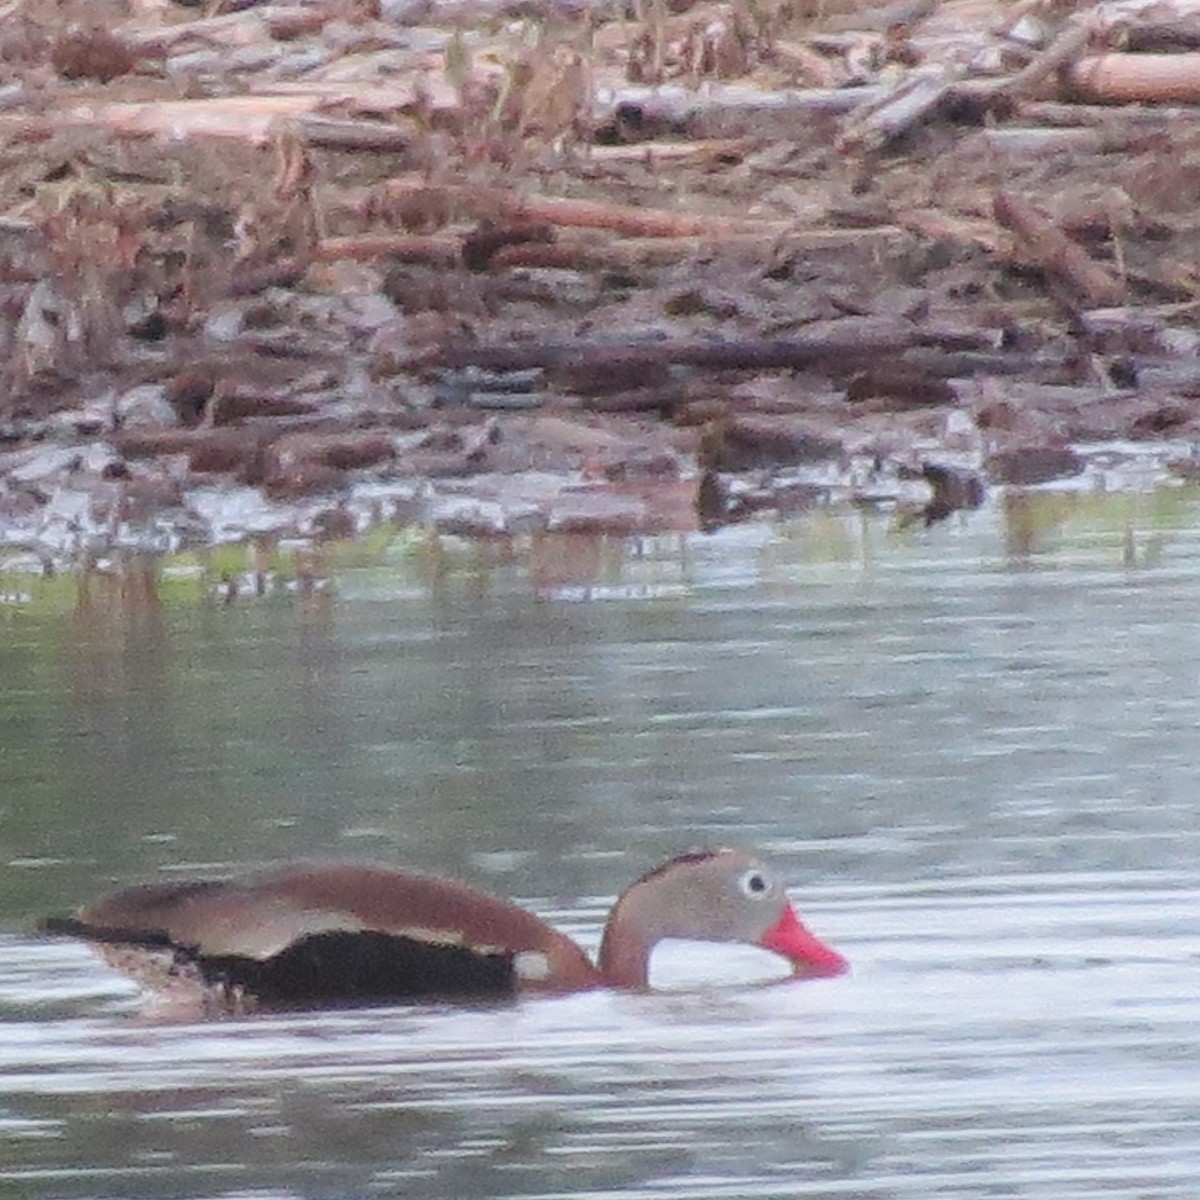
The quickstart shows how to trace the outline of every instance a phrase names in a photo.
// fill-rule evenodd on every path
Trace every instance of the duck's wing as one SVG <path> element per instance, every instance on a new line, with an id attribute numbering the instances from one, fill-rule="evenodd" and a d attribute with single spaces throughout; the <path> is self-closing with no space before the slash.
<path id="1" fill-rule="evenodd" d="M 380 986 L 372 980 L 392 980 L 396 989 L 407 972 L 412 981 L 407 992 L 389 991 L 388 995 L 479 994 L 497 988 L 502 963 L 507 974 L 506 986 L 568 991 L 595 985 L 598 975 L 578 946 L 531 913 L 464 883 L 353 864 L 301 864 L 241 879 L 141 885 L 118 893 L 80 912 L 75 933 L 95 941 L 149 946 L 163 942 L 207 969 L 275 988 L 294 978 L 308 980 L 301 987 L 315 990 L 322 972 L 360 980 L 359 988 Z"/>

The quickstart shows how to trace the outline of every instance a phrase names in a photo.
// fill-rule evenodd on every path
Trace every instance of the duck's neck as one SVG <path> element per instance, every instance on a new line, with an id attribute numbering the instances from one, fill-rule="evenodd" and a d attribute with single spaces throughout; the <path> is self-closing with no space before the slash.
<path id="1" fill-rule="evenodd" d="M 649 984 L 649 961 L 651 952 L 659 937 L 648 912 L 643 912 L 643 905 L 639 904 L 637 892 L 633 890 L 621 897 L 613 909 L 606 924 L 599 955 L 599 970 L 608 986 L 632 990 L 646 990 Z"/>

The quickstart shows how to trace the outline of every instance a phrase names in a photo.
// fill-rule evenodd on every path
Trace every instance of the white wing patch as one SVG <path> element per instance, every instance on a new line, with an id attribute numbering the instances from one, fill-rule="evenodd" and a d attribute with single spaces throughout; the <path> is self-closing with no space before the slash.
<path id="1" fill-rule="evenodd" d="M 549 979 L 551 972 L 551 964 L 547 955 L 539 951 L 525 951 L 517 953 L 514 957 L 513 963 L 516 974 L 519 979 L 530 982 L 544 982 Z"/>
<path id="2" fill-rule="evenodd" d="M 450 929 L 434 929 L 425 927 L 413 926 L 415 927 L 392 928 L 382 931 L 394 936 L 406 938 L 427 944 L 442 946 L 462 946 L 465 942 L 461 931 Z"/>

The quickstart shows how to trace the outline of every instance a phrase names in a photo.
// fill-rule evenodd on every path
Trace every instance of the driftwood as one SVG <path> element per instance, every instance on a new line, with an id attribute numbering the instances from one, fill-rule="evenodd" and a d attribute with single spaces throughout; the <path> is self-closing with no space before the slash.
<path id="1" fill-rule="evenodd" d="M 1095 21 L 1090 18 L 1069 23 L 1042 52 L 1015 74 L 999 80 L 966 80 L 967 68 L 964 61 L 954 58 L 912 71 L 885 97 L 857 110 L 848 121 L 839 140 L 840 150 L 858 152 L 877 150 L 951 107 L 962 112 L 1004 109 L 1017 96 L 1024 95 L 1081 55 L 1095 36 Z M 921 16 L 927 15 L 919 4 L 914 10 Z"/>
<path id="2" fill-rule="evenodd" d="M 1025 127 L 1009 127 L 981 130 L 979 136 L 991 148 L 1010 158 L 1036 159 L 1049 155 L 1071 154 L 1092 155 L 1102 153 L 1112 142 L 1107 130 L 1093 127 L 1057 128 Z"/>
<path id="3" fill-rule="evenodd" d="M 666 367 L 682 365 L 711 370 L 764 370 L 799 369 L 819 365 L 845 373 L 876 367 L 881 355 L 897 355 L 910 348 L 933 348 L 945 343 L 955 353 L 965 337 L 961 331 L 925 329 L 907 323 L 847 320 L 825 323 L 821 333 L 785 340 L 762 340 L 626 342 L 604 344 L 580 342 L 498 346 L 456 343 L 445 345 L 431 361 L 433 365 L 452 368 L 474 367 L 503 372 L 541 368 L 554 372 L 558 378 L 618 373 L 627 378 L 666 378 Z M 931 355 L 922 369 L 935 370 Z M 968 341 L 977 342 L 978 336 L 967 336 Z"/>
<path id="4" fill-rule="evenodd" d="M 937 113 L 962 75 L 962 69 L 955 63 L 915 72 L 903 80 L 899 86 L 880 103 L 858 111 L 846 125 L 838 141 L 838 148 L 843 152 L 860 153 L 878 150 Z"/>
<path id="5" fill-rule="evenodd" d="M 1124 285 L 1105 267 L 1091 259 L 1085 250 L 1048 219 L 1010 193 L 999 191 L 994 198 L 994 211 L 997 221 L 1016 235 L 1022 253 L 1054 278 L 1066 284 L 1073 296 L 1087 307 L 1110 307 L 1119 304 L 1124 296 Z"/>
<path id="6" fill-rule="evenodd" d="M 305 115 L 293 121 L 287 129 L 306 145 L 326 149 L 360 152 L 403 153 L 411 147 L 415 138 L 414 129 L 382 121 L 362 119 L 338 120 L 310 115 Z"/>
<path id="7" fill-rule="evenodd" d="M 700 236 L 719 237 L 730 234 L 749 233 L 769 238 L 792 229 L 791 223 L 699 216 L 604 202 L 521 195 L 498 188 L 476 188 L 465 186 L 435 187 L 406 180 L 392 180 L 382 186 L 380 191 L 383 204 L 410 205 L 426 202 L 435 203 L 461 219 L 491 220 L 530 225 L 540 224 L 605 229 L 631 237 L 677 237 Z"/>
<path id="8" fill-rule="evenodd" d="M 845 115 L 866 104 L 880 101 L 887 93 L 878 86 L 802 89 L 775 91 L 729 85 L 711 85 L 701 92 L 679 88 L 622 88 L 599 97 L 593 111 L 593 123 L 598 130 L 614 132 L 629 141 L 666 135 L 697 137 L 757 137 L 780 132 L 780 124 L 772 124 L 772 117 L 793 128 L 807 118 Z"/>
<path id="9" fill-rule="evenodd" d="M 1089 16 L 1068 23 L 1045 49 L 1014 75 L 996 82 L 970 81 L 957 88 L 957 98 L 994 107 L 1031 93 L 1050 77 L 1062 71 L 1080 58 L 1098 34 L 1098 25 L 1094 18 Z"/>
<path id="10" fill-rule="evenodd" d="M 1173 21 L 1138 23 L 1119 29 L 1119 49 L 1137 53 L 1156 52 L 1177 52 L 1185 50 L 1200 50 L 1200 20 L 1181 18 Z"/>
<path id="11" fill-rule="evenodd" d="M 711 237 L 643 237 L 626 239 L 568 236 L 553 242 L 507 245 L 490 255 L 485 265 L 498 269 L 523 267 L 587 271 L 617 269 L 637 270 L 670 265 L 720 251 L 762 252 L 766 247 L 783 254 L 873 242 L 886 243 L 907 236 L 903 228 L 893 225 L 860 230 L 824 229 L 790 231 L 784 234 L 733 234 L 715 240 Z M 323 239 L 314 251 L 316 260 L 326 262 L 345 260 L 371 262 L 386 258 L 409 263 L 423 263 L 435 266 L 453 266 L 464 262 L 464 239 L 450 235 L 365 234 Z"/>
<path id="12" fill-rule="evenodd" d="M 760 253 L 769 248 L 782 255 L 838 246 L 855 246 L 870 242 L 886 243 L 906 236 L 899 226 L 890 225 L 867 229 L 831 229 L 803 230 L 775 235 L 737 233 L 715 239 L 711 237 L 645 237 L 603 241 L 596 239 L 562 239 L 550 244 L 525 244 L 508 246 L 496 253 L 489 262 L 495 267 L 553 268 L 578 270 L 637 269 L 666 266 L 714 253 L 743 250 Z"/>
<path id="13" fill-rule="evenodd" d="M 611 345 L 579 343 L 518 346 L 448 345 L 434 360 L 437 365 L 448 367 L 474 366 L 496 371 L 509 371 L 540 367 L 578 374 L 609 369 L 618 358 L 624 371 L 658 370 L 668 365 L 688 365 L 710 369 L 766 370 L 803 368 L 828 360 L 866 361 L 876 354 L 901 350 L 912 340 L 895 336 L 880 339 L 874 344 L 863 344 L 857 341 L 822 338 L 781 341 L 673 342 Z"/>
<path id="14" fill-rule="evenodd" d="M 696 162 L 739 161 L 757 144 L 751 138 L 696 138 L 685 141 L 640 141 L 628 144 L 591 146 L 588 151 L 588 161 L 599 163 L 618 162 L 639 162 L 651 167 L 658 162 L 685 163 Z"/>
<path id="15" fill-rule="evenodd" d="M 1086 57 L 1077 62 L 1068 72 L 1068 81 L 1075 94 L 1082 100 L 1104 103 L 1200 103 L 1200 53 L 1158 54 L 1132 54 L 1114 53 Z"/>

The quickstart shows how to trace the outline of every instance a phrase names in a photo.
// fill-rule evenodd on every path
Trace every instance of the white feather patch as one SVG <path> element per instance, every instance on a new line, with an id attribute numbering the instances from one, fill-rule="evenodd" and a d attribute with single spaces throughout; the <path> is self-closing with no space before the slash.
<path id="1" fill-rule="evenodd" d="M 538 951 L 526 951 L 515 954 L 513 963 L 516 974 L 519 979 L 530 982 L 545 982 L 551 975 L 551 964 L 547 955 Z"/>

